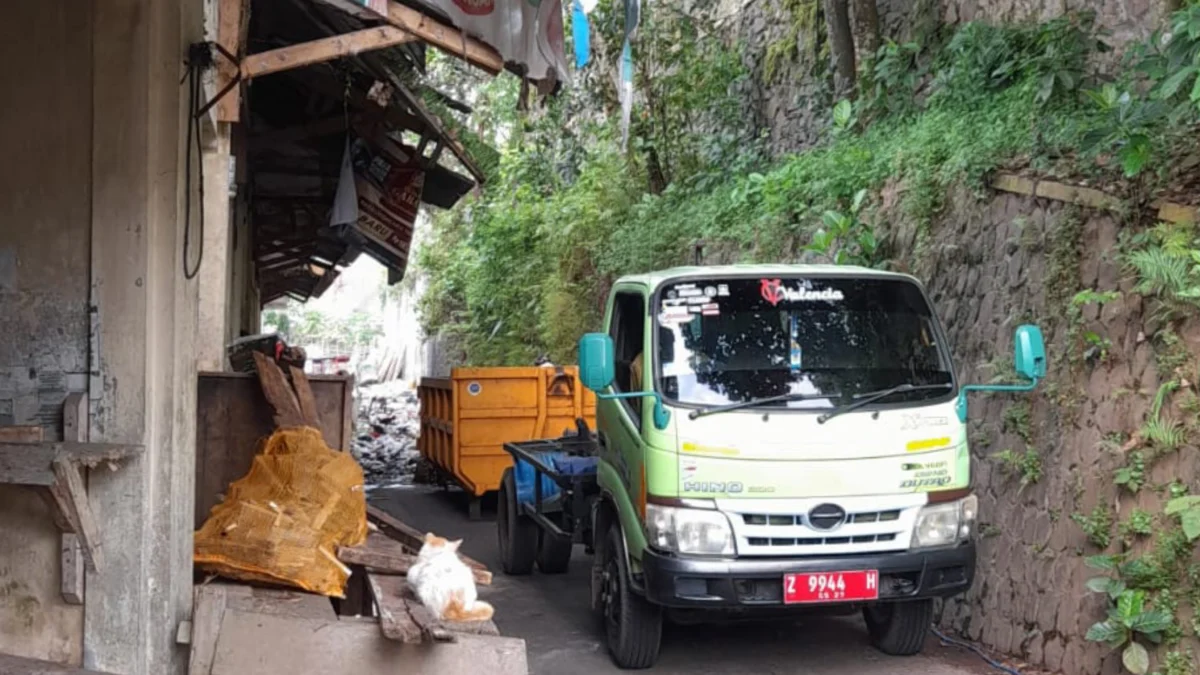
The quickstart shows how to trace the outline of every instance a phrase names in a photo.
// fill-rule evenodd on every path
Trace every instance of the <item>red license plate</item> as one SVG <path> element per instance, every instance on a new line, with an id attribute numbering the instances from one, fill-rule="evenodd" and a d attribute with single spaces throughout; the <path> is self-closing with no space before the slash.
<path id="1" fill-rule="evenodd" d="M 876 600 L 879 596 L 878 583 L 880 574 L 875 570 L 835 572 L 804 574 L 785 574 L 784 579 L 784 600 L 785 604 L 806 603 L 825 603 Z"/>

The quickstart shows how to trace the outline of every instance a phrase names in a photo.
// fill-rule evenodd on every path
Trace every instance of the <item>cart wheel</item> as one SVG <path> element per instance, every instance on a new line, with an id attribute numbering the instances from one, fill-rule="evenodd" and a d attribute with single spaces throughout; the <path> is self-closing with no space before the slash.
<path id="1" fill-rule="evenodd" d="M 557 537 L 545 531 L 539 531 L 539 541 L 536 560 L 539 570 L 545 574 L 561 574 L 567 572 L 573 548 L 573 542 L 570 538 L 562 537 Z"/>
<path id="2" fill-rule="evenodd" d="M 502 570 L 510 575 L 526 575 L 532 571 L 538 546 L 538 526 L 529 518 L 520 514 L 517 505 L 515 482 L 511 468 L 504 471 L 498 496 L 497 513 L 497 527 Z"/>
<path id="3" fill-rule="evenodd" d="M 604 564 L 601 583 L 601 605 L 603 609 L 608 648 L 613 661 L 620 669 L 643 669 L 652 667 L 657 660 L 661 642 L 663 622 L 661 609 L 633 591 L 629 582 L 629 573 L 622 553 L 619 528 L 615 525 L 608 529 L 604 553 Z"/>

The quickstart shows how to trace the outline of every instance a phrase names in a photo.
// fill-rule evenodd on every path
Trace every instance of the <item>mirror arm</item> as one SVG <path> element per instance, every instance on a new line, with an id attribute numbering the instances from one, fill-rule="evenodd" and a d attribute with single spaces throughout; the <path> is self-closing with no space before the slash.
<path id="1" fill-rule="evenodd" d="M 1039 383 L 1039 379 L 1035 378 L 1026 384 L 986 385 L 964 385 L 960 389 L 956 405 L 956 411 L 960 422 L 965 423 L 967 419 L 968 402 L 967 397 L 968 393 L 976 391 L 981 392 L 1026 392 L 1034 390 Z"/>
<path id="2" fill-rule="evenodd" d="M 670 413 L 665 409 L 661 395 L 656 392 L 628 392 L 626 393 L 597 393 L 597 398 L 603 400 L 609 400 L 628 399 L 652 397 L 655 401 L 654 413 L 654 423 L 656 428 L 660 430 L 664 430 L 669 422 L 670 418 Z"/>

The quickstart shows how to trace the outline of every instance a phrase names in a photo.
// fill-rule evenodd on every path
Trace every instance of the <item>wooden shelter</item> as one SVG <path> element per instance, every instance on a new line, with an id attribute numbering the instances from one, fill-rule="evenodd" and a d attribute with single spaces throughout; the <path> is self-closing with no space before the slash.
<path id="1" fill-rule="evenodd" d="M 411 221 L 361 227 L 329 224 L 349 137 L 359 140 L 373 155 L 391 158 L 420 178 L 420 203 L 448 209 L 487 177 L 453 131 L 454 121 L 440 118 L 424 103 L 430 95 L 442 105 L 469 114 L 470 108 L 420 84 L 430 45 L 495 75 L 506 66 L 495 49 L 449 25 L 423 5 L 386 0 L 222 0 L 214 104 L 219 121 L 241 122 L 232 142 L 245 206 L 244 217 L 249 220 L 254 272 L 261 305 L 286 296 L 303 301 L 325 292 L 343 267 L 365 252 L 386 265 L 392 283 L 404 277 L 413 227 Z"/>

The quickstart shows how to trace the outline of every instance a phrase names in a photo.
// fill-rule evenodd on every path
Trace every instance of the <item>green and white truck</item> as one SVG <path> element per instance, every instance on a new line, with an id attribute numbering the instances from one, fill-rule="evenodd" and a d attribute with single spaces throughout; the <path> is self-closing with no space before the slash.
<path id="1" fill-rule="evenodd" d="M 973 583 L 978 502 L 972 489 L 966 420 L 968 391 L 1031 391 L 1047 371 L 1040 329 L 1021 325 L 1015 333 L 1014 366 L 1021 383 L 967 386 L 958 381 L 943 329 L 921 284 L 911 276 L 855 267 L 771 265 L 680 268 L 620 279 L 610 293 L 603 333 L 584 335 L 579 344 L 580 379 L 598 394 L 596 430 L 580 427 L 561 439 L 507 444 L 515 461 L 502 484 L 498 522 L 503 567 L 507 573 L 563 572 L 576 542 L 594 553 L 591 578 L 593 605 L 604 617 L 610 654 L 621 668 L 649 668 L 657 659 L 665 613 L 702 619 L 707 615 L 776 616 L 815 609 L 862 610 L 873 646 L 891 655 L 918 653 L 932 619 L 933 599 L 962 593 Z"/>

